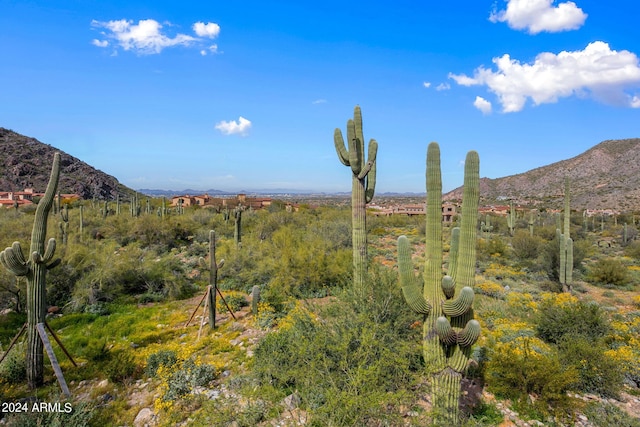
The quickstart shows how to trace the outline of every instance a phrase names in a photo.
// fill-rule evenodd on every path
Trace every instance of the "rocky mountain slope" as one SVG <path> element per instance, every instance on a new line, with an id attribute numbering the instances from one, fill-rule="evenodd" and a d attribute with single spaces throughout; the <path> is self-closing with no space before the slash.
<path id="1" fill-rule="evenodd" d="M 531 170 L 525 173 L 494 179 L 482 178 L 480 187 L 481 197 L 487 201 L 505 199 L 513 199 L 521 203 L 542 203 L 546 205 L 560 207 L 564 188 L 564 177 L 569 176 L 571 183 L 571 203 L 573 209 L 615 209 L 623 211 L 640 210 L 640 138 L 619 140 L 609 140 L 602 142 L 583 153 L 575 157 Z M 458 188 L 444 195 L 446 200 L 461 199 L 462 189 Z"/>
<path id="2" fill-rule="evenodd" d="M 42 192 L 46 188 L 55 152 L 61 152 L 61 170 L 59 187 L 60 193 L 76 193 L 87 199 L 91 199 L 95 196 L 99 199 L 113 199 L 118 194 L 124 195 L 134 192 L 118 182 L 116 178 L 94 168 L 78 159 L 36 139 L 19 134 L 11 130 L 0 127 L 0 191 L 21 191 L 25 188 L 33 188 L 37 192 Z"/>

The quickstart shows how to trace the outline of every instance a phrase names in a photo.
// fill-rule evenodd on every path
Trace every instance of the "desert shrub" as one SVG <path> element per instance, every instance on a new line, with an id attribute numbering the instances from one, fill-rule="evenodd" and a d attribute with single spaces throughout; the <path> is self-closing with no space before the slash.
<path id="1" fill-rule="evenodd" d="M 0 365 L 0 381 L 10 384 L 16 384 L 22 382 L 26 379 L 26 358 L 25 354 L 26 348 L 25 343 L 21 343 L 14 346 L 9 354 L 5 358 Z"/>
<path id="2" fill-rule="evenodd" d="M 173 401 L 188 394 L 195 388 L 205 386 L 215 379 L 216 371 L 214 366 L 206 364 L 198 364 L 192 359 L 186 359 L 176 370 L 171 370 L 168 376 L 162 397 L 162 401 Z"/>
<path id="3" fill-rule="evenodd" d="M 104 368 L 104 372 L 111 381 L 115 383 L 121 383 L 126 380 L 135 379 L 141 372 L 141 368 L 137 365 L 133 356 L 125 351 L 121 351 L 111 355 L 111 358 Z"/>
<path id="4" fill-rule="evenodd" d="M 625 255 L 635 259 L 638 260 L 640 259 L 640 241 L 633 241 L 626 246 L 624 250 Z"/>
<path id="5" fill-rule="evenodd" d="M 260 302 L 258 305 L 258 312 L 254 319 L 255 325 L 262 329 L 268 329 L 275 325 L 277 317 L 275 308 L 269 304 L 265 302 Z"/>
<path id="6" fill-rule="evenodd" d="M 504 299 L 506 291 L 503 286 L 497 283 L 490 280 L 479 280 L 474 284 L 473 288 L 476 294 L 480 294 L 500 299 Z"/>
<path id="7" fill-rule="evenodd" d="M 147 360 L 147 365 L 145 371 L 147 375 L 151 377 L 155 376 L 157 371 L 160 366 L 168 367 L 172 367 L 178 360 L 175 351 L 169 350 L 161 350 L 157 352 L 150 355 Z"/>
<path id="8" fill-rule="evenodd" d="M 557 297 L 548 297 L 543 299 L 538 306 L 536 329 L 537 335 L 546 342 L 553 343 L 559 343 L 566 337 L 583 337 L 592 341 L 604 337 L 610 330 L 609 322 L 600 306 L 594 302 L 585 302 L 559 293 Z"/>
<path id="9" fill-rule="evenodd" d="M 563 292 L 562 284 L 557 281 L 549 280 L 545 280 L 541 282 L 540 281 L 539 286 L 541 291 L 546 292 L 558 293 Z"/>
<path id="10" fill-rule="evenodd" d="M 480 260 L 487 260 L 491 258 L 500 257 L 504 256 L 507 252 L 508 249 L 506 244 L 503 239 L 496 235 L 494 235 L 489 239 L 479 239 L 477 245 L 477 255 Z"/>
<path id="11" fill-rule="evenodd" d="M 626 412 L 610 402 L 589 402 L 582 411 L 592 424 L 596 426 L 636 427 L 640 427 L 640 419 L 631 416 Z"/>
<path id="12" fill-rule="evenodd" d="M 577 371 L 577 380 L 574 386 L 580 392 L 596 394 L 607 397 L 616 397 L 622 385 L 623 374 L 618 362 L 608 355 L 606 345 L 600 340 L 594 341 L 581 336 L 576 337 L 566 336 L 560 344 L 559 348 L 560 360 L 564 366 L 571 366 Z"/>
<path id="13" fill-rule="evenodd" d="M 543 242 L 541 238 L 536 236 L 531 236 L 529 232 L 524 230 L 516 230 L 512 239 L 512 246 L 514 255 L 521 261 L 530 261 L 534 260 L 538 257 L 539 249 Z"/>
<path id="14" fill-rule="evenodd" d="M 482 402 L 474 409 L 469 421 L 466 425 L 471 426 L 475 425 L 486 426 L 493 426 L 498 425 L 504 420 L 504 416 L 498 408 L 494 404 L 490 404 Z"/>
<path id="15" fill-rule="evenodd" d="M 604 286 L 623 286 L 629 283 L 631 279 L 628 269 L 621 261 L 613 258 L 603 258 L 600 259 L 590 266 L 587 278 L 590 282 Z"/>
<path id="16" fill-rule="evenodd" d="M 217 310 L 220 312 L 227 312 L 227 307 L 224 302 L 225 301 L 229 308 L 234 312 L 239 311 L 243 307 L 247 306 L 249 304 L 244 293 L 233 291 L 223 292 L 224 300 L 218 296 L 216 303 Z"/>
<path id="17" fill-rule="evenodd" d="M 397 425 L 401 415 L 398 411 L 389 411 L 379 402 L 384 401 L 392 406 L 406 403 L 408 388 L 414 383 L 421 364 L 418 332 L 409 327 L 415 318 L 404 305 L 397 284 L 389 282 L 396 280 L 395 275 L 382 273 L 370 282 L 376 282 L 371 298 L 363 299 L 347 289 L 337 301 L 323 308 L 318 316 L 299 304 L 284 318 L 279 321 L 279 328 L 266 336 L 256 348 L 253 363 L 253 373 L 263 387 L 275 387 L 285 395 L 297 390 L 302 400 L 302 405 L 310 415 L 310 425 Z"/>
<path id="18" fill-rule="evenodd" d="M 578 378 L 572 366 L 568 368 L 562 365 L 557 353 L 538 339 L 530 337 L 522 337 L 505 343 L 499 343 L 491 350 L 486 368 L 486 378 L 490 390 L 500 397 L 512 399 L 522 404 L 528 403 L 542 413 L 548 413 L 550 408 L 559 411 L 568 407 L 570 403 L 567 393 Z M 530 402 L 530 396 L 535 396 L 535 400 Z"/>

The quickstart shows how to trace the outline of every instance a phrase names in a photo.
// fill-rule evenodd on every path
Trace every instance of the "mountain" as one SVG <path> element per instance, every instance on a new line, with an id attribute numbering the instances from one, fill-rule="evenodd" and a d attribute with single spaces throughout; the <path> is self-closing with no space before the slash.
<path id="1" fill-rule="evenodd" d="M 11 130 L 0 127 L 0 191 L 21 191 L 25 188 L 32 188 L 37 192 L 44 192 L 49 179 L 54 152 L 61 152 L 61 164 L 60 179 L 58 189 L 60 193 L 77 193 L 85 199 L 92 199 L 94 196 L 99 199 L 107 198 L 112 199 L 118 194 L 125 196 L 134 192 L 118 182 L 116 178 L 96 169 L 74 157 L 36 139 L 19 134 Z"/>
<path id="2" fill-rule="evenodd" d="M 543 203 L 550 206 L 561 207 L 565 176 L 569 176 L 571 189 L 571 209 L 615 209 L 623 211 L 640 210 L 640 138 L 618 140 L 609 140 L 602 142 L 583 153 L 575 157 L 531 170 L 520 174 L 495 179 L 481 178 L 480 195 L 485 202 L 510 199 L 523 204 Z M 444 200 L 461 199 L 462 191 L 461 187 L 444 195 Z"/>

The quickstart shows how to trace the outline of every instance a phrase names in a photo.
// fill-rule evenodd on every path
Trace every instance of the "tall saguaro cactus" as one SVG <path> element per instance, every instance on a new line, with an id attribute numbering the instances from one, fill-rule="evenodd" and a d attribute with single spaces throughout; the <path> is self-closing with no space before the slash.
<path id="1" fill-rule="evenodd" d="M 368 261 L 367 250 L 366 221 L 366 204 L 372 200 L 375 191 L 376 175 L 376 160 L 378 145 L 374 138 L 369 141 L 367 158 L 365 159 L 363 130 L 362 125 L 362 117 L 360 107 L 356 106 L 354 110 L 354 118 L 347 121 L 347 145 L 346 147 L 341 130 L 337 127 L 334 132 L 334 142 L 338 157 L 342 164 L 351 168 L 352 174 L 352 236 L 354 276 L 353 281 L 355 289 L 364 292 Z"/>
<path id="2" fill-rule="evenodd" d="M 559 237 L 559 248 L 560 252 L 559 261 L 559 280 L 562 285 L 564 293 L 570 291 L 572 286 L 573 258 L 573 241 L 570 236 L 570 187 L 568 176 L 565 180 L 564 209 L 563 232 Z"/>
<path id="3" fill-rule="evenodd" d="M 224 264 L 224 259 L 217 263 L 216 258 L 216 238 L 214 229 L 209 231 L 209 253 L 210 257 L 208 267 L 210 273 L 209 278 L 208 300 L 207 302 L 209 309 L 209 324 L 212 330 L 216 328 L 216 294 L 218 291 L 217 285 L 218 271 Z M 201 259 L 201 265 L 206 266 L 204 259 Z"/>
<path id="4" fill-rule="evenodd" d="M 516 212 L 514 207 L 513 200 L 511 200 L 510 203 L 510 209 L 508 214 L 507 215 L 507 223 L 511 237 L 512 236 L 514 235 L 514 230 L 516 222 Z"/>
<path id="5" fill-rule="evenodd" d="M 54 238 L 49 239 L 45 247 L 45 241 L 47 230 L 47 219 L 53 205 L 59 178 L 60 164 L 60 153 L 55 153 L 50 178 L 44 195 L 37 205 L 32 233 L 29 257 L 25 258 L 20 243 L 16 242 L 10 247 L 0 253 L 0 262 L 10 271 L 17 276 L 25 276 L 27 280 L 27 325 L 28 329 L 27 360 L 27 377 L 29 388 L 35 388 L 43 383 L 43 369 L 44 365 L 43 352 L 43 344 L 36 329 L 37 324 L 45 322 L 46 310 L 46 271 L 58 264 L 59 259 L 52 262 L 56 247 L 56 242 Z"/>
<path id="6" fill-rule="evenodd" d="M 440 151 L 437 143 L 431 143 L 428 148 L 426 181 L 427 186 L 426 239 L 426 258 L 422 286 L 415 276 L 408 239 L 402 235 L 398 240 L 398 259 L 400 283 L 407 304 L 415 311 L 424 316 L 423 343 L 424 356 L 427 373 L 430 378 L 435 425 L 451 426 L 460 424 L 459 400 L 461 393 L 461 379 L 470 362 L 471 348 L 480 335 L 480 325 L 473 317 L 472 303 L 474 298 L 473 286 L 475 273 L 477 221 L 479 197 L 479 158 L 477 152 L 471 150 L 466 156 L 461 227 L 452 229 L 452 240 L 448 274 L 443 277 L 442 262 L 443 251 L 441 206 L 442 200 L 442 187 L 440 165 Z"/>

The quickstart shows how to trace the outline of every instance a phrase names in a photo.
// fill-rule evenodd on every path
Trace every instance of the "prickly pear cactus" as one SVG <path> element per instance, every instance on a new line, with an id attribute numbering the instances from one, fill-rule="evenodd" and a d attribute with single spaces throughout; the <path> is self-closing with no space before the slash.
<path id="1" fill-rule="evenodd" d="M 337 154 L 342 164 L 351 168 L 352 174 L 352 230 L 353 264 L 354 269 L 353 278 L 354 288 L 360 291 L 364 291 L 368 260 L 366 228 L 366 204 L 372 200 L 375 191 L 376 175 L 376 160 L 378 144 L 374 139 L 369 140 L 367 160 L 365 159 L 363 130 L 362 125 L 362 117 L 360 107 L 356 106 L 354 110 L 354 118 L 347 121 L 347 143 L 346 148 L 341 130 L 336 128 L 334 132 L 334 142 Z"/>
<path id="2" fill-rule="evenodd" d="M 27 380 L 30 388 L 35 388 L 42 385 L 44 361 L 43 356 L 43 344 L 36 329 L 37 323 L 45 323 L 46 309 L 46 274 L 47 270 L 56 266 L 60 260 L 53 260 L 57 242 L 52 238 L 45 244 L 47 229 L 47 219 L 53 205 L 59 178 L 60 164 L 60 154 L 56 153 L 53 160 L 53 164 L 49 182 L 44 195 L 37 205 L 31 239 L 31 245 L 28 258 L 24 256 L 20 243 L 15 241 L 12 246 L 0 252 L 0 263 L 16 276 L 25 276 L 27 280 L 27 329 L 28 333 L 27 342 Z"/>
<path id="3" fill-rule="evenodd" d="M 443 247 L 442 240 L 442 219 L 441 214 L 442 190 L 439 147 L 437 143 L 431 143 L 428 148 L 427 159 L 427 191 L 426 258 L 422 285 L 416 278 L 411 260 L 410 243 L 406 236 L 398 238 L 398 259 L 400 283 L 407 304 L 415 311 L 424 316 L 424 334 L 423 349 L 427 373 L 430 378 L 434 411 L 434 424 L 444 426 L 452 426 L 460 424 L 459 400 L 461 393 L 461 379 L 469 364 L 472 346 L 480 336 L 480 325 L 474 318 L 472 304 L 474 297 L 473 285 L 475 273 L 477 220 L 479 196 L 479 157 L 475 151 L 470 151 L 466 157 L 461 227 L 452 231 L 452 240 L 449 262 L 449 275 L 443 275 L 442 266 Z"/>

